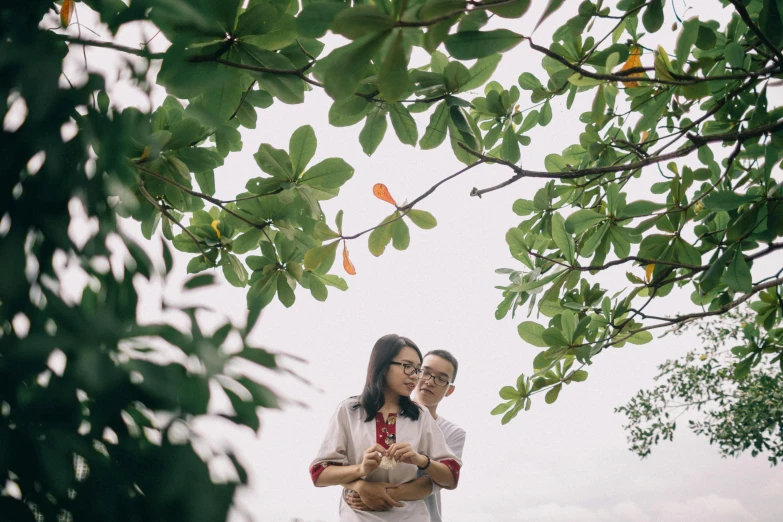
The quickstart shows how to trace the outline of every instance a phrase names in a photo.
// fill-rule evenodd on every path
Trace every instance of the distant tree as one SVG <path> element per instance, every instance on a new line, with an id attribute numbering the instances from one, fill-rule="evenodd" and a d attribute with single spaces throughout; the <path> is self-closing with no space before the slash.
<path id="1" fill-rule="evenodd" d="M 692 350 L 679 359 L 667 361 L 660 366 L 656 381 L 664 382 L 649 390 L 642 390 L 625 405 L 615 410 L 626 415 L 630 450 L 645 458 L 659 442 L 673 439 L 678 420 L 681 416 L 695 434 L 708 437 L 710 444 L 716 444 L 722 456 L 737 456 L 748 451 L 754 456 L 766 456 L 773 466 L 783 458 L 783 376 L 779 364 L 781 346 L 783 342 L 783 329 L 777 328 L 767 331 L 752 323 L 755 312 L 741 308 L 694 327 L 689 324 L 675 332 L 675 336 L 696 328 L 703 345 L 700 350 Z"/>

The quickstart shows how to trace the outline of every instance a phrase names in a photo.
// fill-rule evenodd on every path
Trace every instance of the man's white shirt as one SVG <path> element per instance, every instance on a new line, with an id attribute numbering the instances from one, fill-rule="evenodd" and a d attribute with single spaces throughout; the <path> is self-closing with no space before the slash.
<path id="1" fill-rule="evenodd" d="M 447 420 L 441 415 L 439 415 L 436 422 L 444 437 L 451 453 L 458 457 L 461 461 L 466 436 L 466 432 L 455 424 Z M 442 522 L 441 487 L 433 483 L 433 490 L 431 495 L 425 498 L 425 501 L 430 514 L 430 518 L 431 522 Z"/>

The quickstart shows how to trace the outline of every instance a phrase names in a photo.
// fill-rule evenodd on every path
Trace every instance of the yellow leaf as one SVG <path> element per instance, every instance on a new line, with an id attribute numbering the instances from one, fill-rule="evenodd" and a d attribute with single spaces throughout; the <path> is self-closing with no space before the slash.
<path id="1" fill-rule="evenodd" d="M 645 270 L 646 280 L 648 283 L 652 280 L 653 272 L 655 267 L 655 263 L 651 263 L 647 265 Z"/>
<path id="2" fill-rule="evenodd" d="M 146 146 L 143 151 L 142 156 L 141 154 L 140 160 L 144 160 L 148 158 L 146 157 L 149 157 L 150 151 L 150 146 Z"/>
<path id="3" fill-rule="evenodd" d="M 356 271 L 354 266 L 352 262 L 350 261 L 347 246 L 344 240 L 343 261 L 343 265 L 346 272 L 350 275 L 356 275 Z"/>
<path id="4" fill-rule="evenodd" d="M 641 57 L 642 51 L 641 47 L 636 46 L 632 50 L 627 60 L 620 70 L 619 72 L 635 68 L 642 67 Z M 626 88 L 634 88 L 639 86 L 638 81 L 628 81 L 623 83 Z M 645 73 L 639 72 L 627 75 L 630 77 L 643 77 Z"/>
<path id="5" fill-rule="evenodd" d="M 220 236 L 221 238 L 221 234 L 218 228 L 219 222 L 220 224 L 219 220 L 213 220 L 211 224 L 211 226 L 215 231 L 219 240 Z"/>
<path id="6" fill-rule="evenodd" d="M 397 206 L 396 202 L 389 192 L 387 188 L 384 184 L 379 183 L 374 185 L 373 189 L 373 193 L 376 197 L 393 205 L 396 207 Z"/>
<path id="7" fill-rule="evenodd" d="M 60 13 L 60 17 L 62 26 L 66 27 L 68 26 L 73 13 L 75 7 L 74 0 L 64 0 L 61 7 Z"/>

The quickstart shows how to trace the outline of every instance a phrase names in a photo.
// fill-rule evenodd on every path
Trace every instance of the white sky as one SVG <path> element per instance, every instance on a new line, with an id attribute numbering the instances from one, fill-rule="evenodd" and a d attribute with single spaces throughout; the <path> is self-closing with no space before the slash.
<path id="1" fill-rule="evenodd" d="M 683 422 L 674 442 L 661 445 L 643 462 L 627 450 L 622 416 L 612 412 L 640 389 L 652 386 L 657 364 L 697 346 L 696 336 L 667 337 L 645 345 L 610 350 L 596 359 L 587 382 L 566 386 L 556 404 L 547 406 L 541 397 L 506 427 L 488 413 L 500 400 L 497 393 L 502 385 L 513 384 L 521 371 L 529 374 L 538 349 L 526 345 L 517 335 L 516 324 L 526 319 L 522 309 L 515 320 L 493 318 L 505 277 L 494 274 L 494 268 L 521 266 L 511 258 L 503 235 L 521 220 L 510 209 L 516 198 L 531 199 L 542 182 L 528 179 L 479 199 L 469 197 L 470 189 L 495 185 L 511 174 L 501 166 L 480 166 L 443 186 L 417 207 L 432 212 L 440 224 L 428 232 L 411 226 L 411 246 L 403 253 L 389 248 L 377 259 L 367 251 L 365 236 L 348 244 L 358 276 L 347 276 L 336 261 L 334 272 L 346 278 L 351 288 L 344 293 L 332 288 L 325 304 L 314 301 L 306 290 L 298 289 L 296 305 L 287 310 L 276 300 L 265 311 L 253 335 L 261 345 L 307 359 L 307 365 L 290 361 L 285 364 L 314 384 L 309 387 L 290 377 L 269 377 L 277 392 L 309 405 L 263 413 L 260 433 L 226 430 L 223 423 L 207 423 L 205 433 L 238 449 L 251 477 L 250 487 L 238 494 L 237 506 L 258 522 L 337 521 L 338 488 L 313 488 L 307 469 L 338 401 L 361 392 L 369 353 L 377 337 L 393 332 L 413 338 L 423 350 L 450 349 L 460 361 L 457 392 L 443 402 L 440 412 L 466 430 L 465 465 L 458 490 L 442 494 L 447 522 L 499 521 L 770 521 L 783 519 L 783 474 L 761 458 L 720 459 L 715 448 L 687 432 Z M 373 226 L 392 211 L 389 205 L 371 196 L 373 183 L 384 182 L 398 202 L 416 197 L 439 180 L 461 169 L 447 143 L 432 152 L 399 145 L 390 124 L 385 141 L 370 159 L 363 154 L 357 139 L 361 125 L 339 129 L 328 125 L 327 114 L 331 100 L 319 90 L 307 93 L 305 105 L 275 105 L 259 113 L 257 130 L 243 130 L 244 152 L 231 154 L 216 173 L 217 197 L 232 198 L 250 178 L 261 174 L 252 157 L 261 142 L 287 149 L 289 136 L 301 125 L 312 124 L 319 142 L 313 163 L 328 157 L 341 156 L 357 170 L 336 200 L 322 204 L 331 224 L 338 209 L 345 210 L 344 229 L 347 234 Z M 223 283 L 212 289 L 177 295 L 190 255 L 178 253 L 166 299 L 207 304 L 219 312 L 204 321 L 215 325 L 216 317 L 228 317 L 237 324 L 245 324 L 245 290 Z M 566 112 L 564 96 L 555 100 L 552 124 L 532 131 L 533 145 L 522 149 L 522 166 L 543 170 L 543 157 L 575 142 L 582 129 L 577 108 Z M 524 44 L 505 55 L 495 78 L 509 88 L 522 71 L 540 72 L 540 56 Z M 685 291 L 656 304 L 651 312 L 668 313 L 693 309 Z M 141 316 L 154 319 L 161 287 L 142 285 Z M 539 2 L 522 20 L 502 21 L 502 25 L 528 35 L 545 3 Z M 626 286 L 625 270 L 643 271 L 625 265 L 599 280 L 613 292 Z M 538 30 L 538 44 L 548 44 L 550 31 L 566 19 L 565 9 Z M 90 49 L 91 66 L 107 65 L 112 54 Z M 659 35 L 671 51 L 676 33 L 669 32 L 669 18 Z M 131 92 L 118 86 L 112 99 L 131 104 Z M 628 200 L 651 198 L 645 187 L 636 187 Z M 414 114 L 422 136 L 430 115 Z M 689 5 L 715 10 L 716 2 L 694 1 Z M 589 107 L 593 95 L 582 95 L 582 107 Z M 529 95 L 522 91 L 521 108 L 529 106 Z M 75 76 L 81 59 L 70 61 Z M 140 237 L 136 223 L 127 228 Z M 683 16 L 683 1 L 674 2 Z M 127 35 L 124 44 L 138 43 Z"/>

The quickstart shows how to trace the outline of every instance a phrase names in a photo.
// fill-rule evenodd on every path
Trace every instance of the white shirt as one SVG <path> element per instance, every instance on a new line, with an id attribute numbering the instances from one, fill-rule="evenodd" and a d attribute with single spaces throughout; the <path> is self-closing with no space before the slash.
<path id="1" fill-rule="evenodd" d="M 365 422 L 366 414 L 362 408 L 355 409 L 351 406 L 358 403 L 356 398 L 349 398 L 340 403 L 328 426 L 322 445 L 310 468 L 327 462 L 338 465 L 353 465 L 361 463 L 364 451 L 378 442 L 376 431 L 376 421 Z M 461 466 L 461 461 L 449 451 L 443 434 L 427 409 L 422 408 L 417 421 L 398 415 L 396 421 L 396 442 L 409 442 L 415 451 L 428 455 L 433 460 L 440 461 L 448 459 L 456 461 Z M 347 504 L 340 488 L 339 516 L 341 522 L 420 522 L 429 520 L 428 508 L 424 500 L 404 502 L 404 506 L 385 512 L 355 511 Z M 398 463 L 395 467 L 389 470 L 378 468 L 364 478 L 371 482 L 403 483 L 417 478 L 417 467 L 412 464 Z"/>
<path id="2" fill-rule="evenodd" d="M 443 434 L 449 449 L 452 453 L 462 461 L 462 455 L 464 447 L 466 432 L 455 424 L 447 420 L 440 414 L 436 421 L 437 425 Z M 430 515 L 430 522 L 442 522 L 442 508 L 440 492 L 442 488 L 433 482 L 433 487 L 432 494 L 425 499 Z"/>

